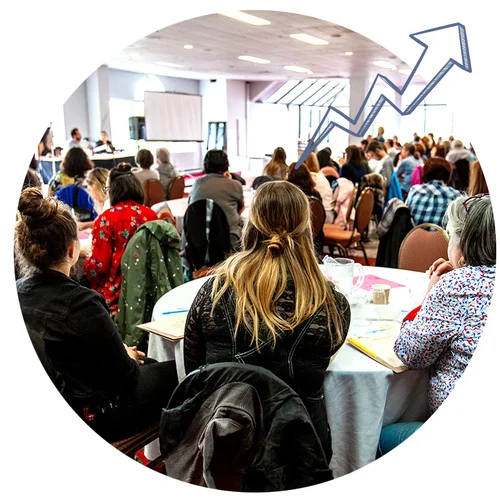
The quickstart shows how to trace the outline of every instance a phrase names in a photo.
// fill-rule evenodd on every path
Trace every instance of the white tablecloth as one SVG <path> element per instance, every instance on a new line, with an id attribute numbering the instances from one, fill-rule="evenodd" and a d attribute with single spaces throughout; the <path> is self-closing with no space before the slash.
<path id="1" fill-rule="evenodd" d="M 375 460 L 381 427 L 398 421 L 422 421 L 428 416 L 427 395 L 428 372 L 424 369 L 396 374 L 358 351 L 348 344 L 344 344 L 328 367 L 323 388 L 332 438 L 333 457 L 330 466 L 335 478 L 354 471 Z M 424 295 L 428 280 L 425 274 L 386 268 L 364 267 L 365 274 L 369 274 L 405 285 L 404 287 L 390 289 L 390 306 L 377 306 L 377 311 L 382 313 L 378 321 L 367 320 L 372 314 L 374 306 L 365 302 L 368 292 L 358 291 L 351 307 L 352 320 L 349 334 L 362 333 L 362 330 L 374 329 L 389 316 L 402 318 L 411 309 L 420 303 Z M 153 319 L 160 317 L 163 311 L 189 308 L 201 286 L 210 277 L 205 277 L 185 284 L 169 292 L 158 301 L 153 312 Z M 175 344 L 151 333 L 148 355 L 160 361 L 176 359 L 179 377 L 184 377 L 182 342 Z"/>

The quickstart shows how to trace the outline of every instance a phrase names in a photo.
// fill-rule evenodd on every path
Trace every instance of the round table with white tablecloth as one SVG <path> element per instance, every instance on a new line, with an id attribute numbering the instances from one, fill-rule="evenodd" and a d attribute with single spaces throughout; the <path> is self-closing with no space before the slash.
<path id="1" fill-rule="evenodd" d="M 399 421 L 424 421 L 428 415 L 427 394 L 428 370 L 412 370 L 397 374 L 373 360 L 346 343 L 339 350 L 327 369 L 323 389 L 332 439 L 333 456 L 330 466 L 336 478 L 360 468 L 375 460 L 381 427 Z M 428 279 L 426 274 L 387 268 L 363 267 L 368 282 L 379 281 L 372 276 L 404 285 L 390 290 L 390 302 L 388 306 L 375 306 L 369 303 L 369 292 L 364 290 L 357 291 L 351 301 L 351 324 L 349 335 L 356 336 L 379 327 L 381 321 L 400 321 L 406 313 L 421 302 L 426 290 Z M 209 277 L 205 277 L 182 285 L 165 294 L 156 304 L 153 313 L 153 319 L 159 318 L 163 312 L 179 309 L 189 309 L 199 289 Z M 158 336 L 150 334 L 148 355 L 160 361 L 175 359 L 180 379 L 185 376 L 183 362 L 183 342 L 172 343 Z"/>

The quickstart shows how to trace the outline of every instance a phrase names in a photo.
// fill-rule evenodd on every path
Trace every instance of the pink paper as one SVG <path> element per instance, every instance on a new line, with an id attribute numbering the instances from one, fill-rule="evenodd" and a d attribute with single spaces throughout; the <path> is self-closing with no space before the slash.
<path id="1" fill-rule="evenodd" d="M 391 286 L 391 288 L 395 288 L 404 287 L 404 285 L 394 282 L 378 277 L 374 275 L 365 275 L 363 284 L 360 288 L 367 291 L 371 291 L 371 286 L 375 284 L 385 284 Z M 357 278 L 353 279 L 354 285 L 357 281 Z"/>
<path id="2" fill-rule="evenodd" d="M 81 240 L 83 240 L 87 239 L 92 235 L 88 232 L 84 231 L 80 231 L 78 234 L 78 238 Z"/>

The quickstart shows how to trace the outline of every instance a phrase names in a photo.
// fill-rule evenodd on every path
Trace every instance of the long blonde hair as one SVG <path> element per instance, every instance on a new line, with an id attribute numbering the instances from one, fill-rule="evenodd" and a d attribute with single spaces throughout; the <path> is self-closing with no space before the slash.
<path id="1" fill-rule="evenodd" d="M 332 346 L 341 342 L 340 319 L 331 285 L 323 275 L 316 261 L 313 246 L 309 201 L 299 188 L 286 181 L 276 181 L 263 184 L 255 194 L 250 209 L 249 218 L 243 232 L 243 250 L 226 260 L 217 270 L 212 290 L 212 315 L 216 305 L 228 289 L 232 288 L 236 302 L 235 337 L 240 326 L 245 326 L 252 335 L 252 343 L 257 347 L 271 338 L 275 347 L 278 333 L 292 330 L 315 314 L 319 308 L 325 306 Z M 288 320 L 283 318 L 277 308 L 277 302 L 287 288 L 287 279 L 293 280 L 295 291 L 295 308 L 293 316 Z M 262 338 L 261 326 L 266 332 L 266 338 Z M 331 328 L 332 321 L 335 328 L 335 338 Z"/>
<path id="2" fill-rule="evenodd" d="M 273 178 L 277 180 L 286 180 L 288 171 L 288 166 L 286 162 L 286 153 L 282 147 L 277 147 L 274 152 L 270 162 L 269 162 L 264 169 L 263 174 Z"/>

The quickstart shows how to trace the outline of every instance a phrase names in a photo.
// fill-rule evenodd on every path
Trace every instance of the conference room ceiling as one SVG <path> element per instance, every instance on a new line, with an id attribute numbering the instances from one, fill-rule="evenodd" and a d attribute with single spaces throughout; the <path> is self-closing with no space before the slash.
<path id="1" fill-rule="evenodd" d="M 173 25 L 157 31 L 127 47 L 106 62 L 111 68 L 148 73 L 201 79 L 219 77 L 251 81 L 266 81 L 311 78 L 348 78 L 352 76 L 367 76 L 374 78 L 378 72 L 384 74 L 401 86 L 407 77 L 395 70 L 384 69 L 374 65 L 372 61 L 384 61 L 392 64 L 399 69 L 408 69 L 407 65 L 393 54 L 379 45 L 355 32 L 323 20 L 290 13 L 267 11 L 244 11 L 272 22 L 264 26 L 255 26 L 218 14 L 204 16 Z M 328 45 L 315 46 L 293 39 L 290 34 L 304 33 L 328 41 Z M 267 64 L 259 64 L 239 60 L 238 56 L 251 56 L 271 61 Z M 296 66 L 310 70 L 313 74 L 302 74 L 286 70 L 283 66 Z M 193 49 L 187 50 L 184 45 L 192 45 Z M 351 56 L 344 53 L 353 52 Z"/>

